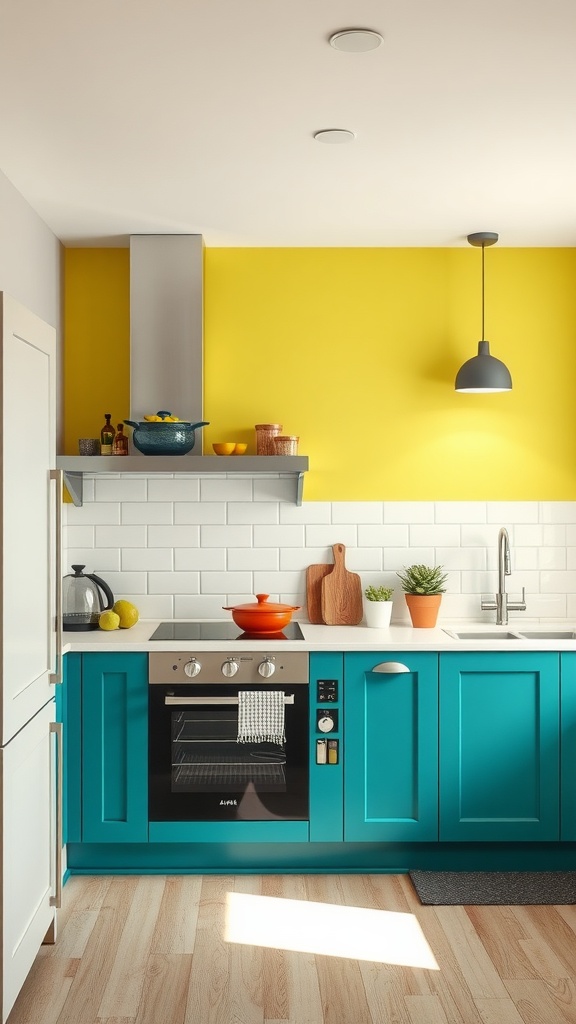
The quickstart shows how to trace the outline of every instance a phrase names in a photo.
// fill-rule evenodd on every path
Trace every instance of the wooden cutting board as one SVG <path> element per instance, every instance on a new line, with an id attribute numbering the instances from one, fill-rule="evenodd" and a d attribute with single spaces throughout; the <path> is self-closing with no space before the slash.
<path id="1" fill-rule="evenodd" d="M 322 579 L 334 569 L 333 564 L 315 564 L 307 567 L 306 576 L 306 593 L 308 618 L 311 623 L 321 624 L 325 622 L 322 617 L 321 598 L 321 587 Z"/>
<path id="2" fill-rule="evenodd" d="M 323 621 L 330 625 L 357 625 L 361 620 L 363 615 L 362 592 L 360 575 L 348 571 L 345 567 L 345 546 L 341 544 L 334 544 L 333 551 L 335 564 L 333 570 L 321 580 L 321 608 Z"/>

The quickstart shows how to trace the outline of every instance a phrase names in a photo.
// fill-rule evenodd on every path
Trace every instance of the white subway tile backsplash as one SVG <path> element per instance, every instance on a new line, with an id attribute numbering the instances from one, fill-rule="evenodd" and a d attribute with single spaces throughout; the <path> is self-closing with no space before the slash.
<path id="1" fill-rule="evenodd" d="M 200 480 L 200 495 L 202 502 L 239 501 L 251 502 L 253 498 L 253 482 L 251 478 L 218 477 L 205 477 Z"/>
<path id="2" fill-rule="evenodd" d="M 128 525 L 124 526 L 102 525 L 95 526 L 95 547 L 110 547 L 115 546 L 119 548 L 132 547 L 144 547 L 146 544 L 146 527 L 142 525 Z"/>
<path id="3" fill-rule="evenodd" d="M 314 524 L 330 524 L 331 520 L 333 505 L 328 502 L 305 502 L 300 506 L 290 503 L 279 503 L 280 524 L 301 524 L 305 525 Z"/>
<path id="4" fill-rule="evenodd" d="M 104 548 L 68 548 L 66 556 L 68 566 L 80 564 L 85 566 L 85 571 L 91 573 L 97 574 L 120 570 L 121 564 L 121 550 L 118 548 L 112 548 L 108 549 Z"/>
<path id="5" fill-rule="evenodd" d="M 237 572 L 233 571 L 221 572 L 210 572 L 206 571 L 200 573 L 200 592 L 204 594 L 250 592 L 252 585 L 252 574 L 249 572 Z"/>
<path id="6" fill-rule="evenodd" d="M 409 527 L 406 525 L 365 525 L 361 524 L 358 528 L 358 546 L 363 547 L 404 548 L 409 545 Z"/>
<path id="7" fill-rule="evenodd" d="M 153 547 L 198 547 L 200 540 L 200 527 L 196 525 L 177 525 L 165 526 L 159 525 L 148 527 L 148 546 Z"/>
<path id="8" fill-rule="evenodd" d="M 227 567 L 231 570 L 247 570 L 252 572 L 256 570 L 267 570 L 276 571 L 281 568 L 280 561 L 284 555 L 292 553 L 292 548 L 288 553 L 275 548 L 229 548 L 227 552 Z"/>
<path id="9" fill-rule="evenodd" d="M 343 523 L 350 524 L 357 524 L 361 523 L 374 524 L 380 524 L 383 520 L 383 512 L 381 503 L 377 502 L 339 502 L 333 504 L 332 513 L 332 523 L 337 524 Z"/>
<path id="10" fill-rule="evenodd" d="M 148 592 L 152 594 L 197 594 L 199 591 L 199 580 L 200 576 L 199 572 L 175 572 L 148 572 Z"/>
<path id="11" fill-rule="evenodd" d="M 174 548 L 174 567 L 177 571 L 190 570 L 205 570 L 222 571 L 226 569 L 226 550 L 223 548 L 192 548 Z"/>
<path id="12" fill-rule="evenodd" d="M 474 501 L 468 502 L 455 501 L 453 502 L 437 502 L 435 508 L 435 522 L 439 524 L 444 523 L 451 523 L 460 525 L 464 523 L 474 523 L 481 524 L 486 522 L 486 503 Z"/>
<path id="13" fill-rule="evenodd" d="M 171 524 L 173 519 L 173 511 L 174 507 L 171 502 L 160 502 L 149 501 L 145 502 L 121 502 L 121 520 L 122 524 L 143 524 L 147 525 L 158 524 Z"/>
<path id="14" fill-rule="evenodd" d="M 278 524 L 279 518 L 279 504 L 276 502 L 229 502 L 227 506 L 228 515 L 227 520 L 230 525 L 240 524 L 268 524 L 273 525 Z M 304 528 L 299 527 L 300 531 Z"/>
<path id="15" fill-rule="evenodd" d="M 196 524 L 200 525 L 219 524 L 226 524 L 227 506 L 225 502 L 184 502 L 178 501 L 173 504 L 174 514 L 174 523 L 179 525 L 182 524 Z"/>
<path id="16" fill-rule="evenodd" d="M 164 570 L 169 571 L 174 568 L 173 561 L 173 550 L 169 548 L 122 548 L 121 567 L 123 571 L 137 570 L 142 571 L 147 571 Z"/>
<path id="17" fill-rule="evenodd" d="M 186 477 L 158 477 L 150 476 L 148 486 L 148 501 L 189 502 L 198 502 L 200 495 L 200 482 L 198 478 Z"/>
<path id="18" fill-rule="evenodd" d="M 266 501 L 277 501 L 282 504 L 287 503 L 293 504 L 295 497 L 295 483 L 293 477 L 256 477 L 254 481 L 253 493 L 255 502 Z"/>
<path id="19" fill-rule="evenodd" d="M 409 538 L 410 546 L 419 547 L 433 546 L 434 547 L 442 546 L 443 548 L 460 546 L 460 526 L 455 524 L 441 524 L 439 525 L 411 525 L 409 528 Z"/>
<path id="20" fill-rule="evenodd" d="M 384 501 L 383 506 L 383 521 L 387 524 L 401 524 L 410 525 L 416 523 L 433 523 L 435 520 L 435 507 L 433 502 L 414 502 L 410 501 L 406 502 L 401 501 L 395 502 Z"/>
<path id="21" fill-rule="evenodd" d="M 393 621 L 410 621 L 396 572 L 413 563 L 442 564 L 450 576 L 441 614 L 446 617 L 493 622 L 495 614 L 480 612 L 480 597 L 497 589 L 497 541 L 500 526 L 507 526 L 511 543 L 512 577 L 507 579 L 507 591 L 514 599 L 524 584 L 532 620 L 576 615 L 576 502 L 313 502 L 294 505 L 294 479 L 277 476 L 252 478 L 232 474 L 209 478 L 177 475 L 144 474 L 85 477 L 84 507 L 64 506 L 65 564 L 78 563 L 104 576 L 115 594 L 134 598 L 143 618 L 229 617 L 221 605 L 253 600 L 256 592 L 270 593 L 272 599 L 305 605 L 306 567 L 318 563 L 333 564 L 333 543 L 345 544 L 347 569 L 361 574 L 363 588 L 370 582 L 396 588 Z"/>
<path id="22" fill-rule="evenodd" d="M 279 548 L 292 547 L 302 548 L 304 545 L 304 527 L 299 525 L 274 526 L 270 525 L 255 525 L 253 531 L 253 542 L 255 547 L 270 547 L 274 546 Z"/>
<path id="23" fill-rule="evenodd" d="M 496 501 L 487 503 L 487 523 L 499 524 L 499 526 L 506 525 L 510 522 L 517 523 L 537 523 L 539 520 L 539 514 L 538 503 L 528 501 L 524 502 L 520 501 L 516 502 L 500 502 Z"/>
<path id="24" fill-rule="evenodd" d="M 202 547 L 221 547 L 225 548 L 234 547 L 252 547 L 252 527 L 247 525 L 225 526 L 214 525 L 216 526 L 203 525 L 200 529 L 200 543 Z"/>
<path id="25" fill-rule="evenodd" d="M 119 502 L 95 502 L 91 503 L 85 503 L 82 507 L 78 507 L 71 505 L 67 505 L 67 522 L 69 526 L 73 525 L 88 524 L 94 525 L 101 524 L 109 524 L 113 525 L 120 524 L 121 520 L 121 506 Z"/>
<path id="26" fill-rule="evenodd" d="M 230 619 L 230 612 L 224 611 L 222 606 L 227 604 L 227 595 L 200 595 L 186 596 L 177 594 L 174 598 L 174 618 L 179 619 Z"/>
<path id="27" fill-rule="evenodd" d="M 95 502 L 146 501 L 148 492 L 147 488 L 148 479 L 139 477 L 99 477 L 95 479 L 95 489 L 94 494 Z"/>

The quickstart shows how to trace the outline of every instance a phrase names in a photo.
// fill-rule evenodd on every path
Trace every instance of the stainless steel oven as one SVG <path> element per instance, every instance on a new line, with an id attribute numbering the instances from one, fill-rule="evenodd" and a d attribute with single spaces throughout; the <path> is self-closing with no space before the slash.
<path id="1" fill-rule="evenodd" d="M 307 652 L 254 652 L 240 647 L 228 652 L 178 653 L 154 652 L 149 655 L 149 816 L 151 821 L 304 820 L 308 819 L 309 734 L 309 673 Z"/>

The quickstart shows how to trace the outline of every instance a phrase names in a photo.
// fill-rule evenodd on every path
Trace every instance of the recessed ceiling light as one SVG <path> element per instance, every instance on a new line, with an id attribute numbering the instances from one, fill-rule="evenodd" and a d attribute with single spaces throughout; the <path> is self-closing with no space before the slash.
<path id="1" fill-rule="evenodd" d="M 366 29 L 350 29 L 337 32 L 330 36 L 329 41 L 331 46 L 339 50 L 349 52 L 366 52 L 377 48 L 383 41 L 383 36 L 379 33 L 375 31 Z"/>
<path id="2" fill-rule="evenodd" d="M 355 139 L 355 133 L 349 130 L 339 129 L 331 129 L 327 130 L 321 130 L 315 133 L 314 134 L 314 139 L 323 143 L 338 144 L 347 143 Z"/>

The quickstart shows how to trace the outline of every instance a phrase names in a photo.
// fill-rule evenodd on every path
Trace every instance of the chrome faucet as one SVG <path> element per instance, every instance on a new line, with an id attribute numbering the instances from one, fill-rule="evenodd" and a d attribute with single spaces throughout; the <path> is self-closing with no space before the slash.
<path id="1" fill-rule="evenodd" d="M 499 532 L 498 539 L 498 591 L 495 597 L 495 601 L 481 601 L 481 610 L 496 610 L 496 625 L 508 625 L 508 611 L 526 611 L 525 590 L 523 586 L 521 602 L 509 602 L 505 584 L 505 577 L 511 574 L 511 563 L 509 537 L 506 528 L 502 527 Z"/>

